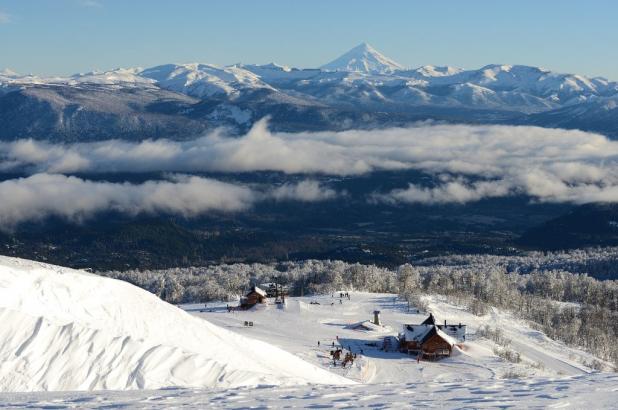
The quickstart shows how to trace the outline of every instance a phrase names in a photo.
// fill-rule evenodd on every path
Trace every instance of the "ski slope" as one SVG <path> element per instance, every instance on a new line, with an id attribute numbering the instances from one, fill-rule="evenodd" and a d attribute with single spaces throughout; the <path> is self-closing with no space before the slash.
<path id="1" fill-rule="evenodd" d="M 183 305 L 181 310 L 130 284 L 74 270 L 14 258 L 0 257 L 0 400 L 4 408 L 164 408 L 177 407 L 200 408 L 296 407 L 309 408 L 406 408 L 415 407 L 442 408 L 525 407 L 582 408 L 593 402 L 595 408 L 614 408 L 618 395 L 618 374 L 593 372 L 582 363 L 592 359 L 590 355 L 555 342 L 498 309 L 479 318 L 437 296 L 426 297 L 430 308 L 438 320 L 467 323 L 469 332 L 464 346 L 447 359 L 435 362 L 416 361 L 414 357 L 380 349 L 383 336 L 397 333 L 403 323 L 419 323 L 427 314 L 409 310 L 395 295 L 351 292 L 350 300 L 329 295 L 289 298 L 284 308 L 272 304 L 247 311 L 227 312 L 226 303 Z M 493 342 L 474 336 L 477 327 L 486 324 L 498 325 L 512 341 L 511 347 L 520 352 L 525 360 L 517 364 L 506 362 L 493 354 Z M 352 366 L 333 366 L 328 353 L 335 344 L 358 354 Z M 380 310 L 382 326 L 357 327 L 372 317 L 373 310 Z M 518 379 L 507 375 L 517 373 Z"/>
<path id="2" fill-rule="evenodd" d="M 273 385 L 292 385 L 312 383 L 351 384 L 349 380 L 308 363 L 274 346 L 239 335 L 192 316 L 147 292 L 127 283 L 82 272 L 34 262 L 0 256 L 0 392 L 40 391 L 153 389 L 167 387 L 227 387 Z"/>
<path id="3" fill-rule="evenodd" d="M 486 316 L 478 317 L 457 306 L 448 303 L 438 296 L 427 297 L 429 308 L 439 322 L 468 324 L 467 342 L 449 358 L 436 362 L 416 362 L 415 358 L 400 353 L 380 351 L 384 335 L 398 335 L 405 323 L 420 323 L 427 317 L 427 312 L 416 313 L 415 308 L 409 313 L 406 304 L 394 295 L 353 292 L 350 300 L 329 295 L 313 297 L 289 298 L 284 310 L 274 306 L 260 306 L 250 311 L 229 312 L 219 304 L 183 306 L 191 313 L 227 329 L 275 345 L 323 368 L 362 383 L 400 383 L 407 380 L 455 382 L 467 380 L 497 380 L 512 372 L 528 377 L 555 377 L 585 375 L 592 371 L 582 363 L 592 361 L 594 357 L 584 352 L 554 341 L 508 314 L 495 309 Z M 477 328 L 486 325 L 501 329 L 506 337 L 511 340 L 510 349 L 519 352 L 523 360 L 517 364 L 505 361 L 494 354 L 495 342 L 475 336 Z M 352 369 L 333 368 L 327 357 L 333 343 L 359 354 L 362 348 L 363 354 Z M 372 318 L 374 309 L 381 311 L 382 331 L 355 330 L 353 325 Z M 244 326 L 244 321 L 252 321 L 255 325 L 249 328 Z"/>

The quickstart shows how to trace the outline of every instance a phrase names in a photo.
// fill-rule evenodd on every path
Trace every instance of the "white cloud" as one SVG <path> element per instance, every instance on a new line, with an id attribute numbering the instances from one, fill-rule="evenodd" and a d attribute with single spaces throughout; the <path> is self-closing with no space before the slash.
<path id="1" fill-rule="evenodd" d="M 394 190 L 385 195 L 375 195 L 374 199 L 386 202 L 395 203 L 399 202 L 412 203 L 433 204 L 460 203 L 462 204 L 486 198 L 509 196 L 514 193 L 515 187 L 504 181 L 485 181 L 470 183 L 461 180 L 459 181 L 451 181 L 437 187 L 430 188 L 422 187 L 412 184 L 406 189 L 402 189 Z"/>
<path id="2" fill-rule="evenodd" d="M 191 141 L 148 140 L 139 142 L 113 140 L 100 142 L 59 145 L 30 140 L 0 143 L 0 171 L 26 170 L 32 173 L 121 172 L 167 171 L 172 172 L 247 172 L 268 170 L 296 174 L 356 175 L 379 170 L 418 170 L 445 179 L 436 187 L 411 186 L 407 189 L 376 196 L 382 200 L 401 202 L 467 202 L 489 197 L 527 194 L 540 201 L 566 201 L 579 203 L 599 200 L 618 201 L 614 187 L 618 186 L 618 143 L 600 135 L 581 131 L 507 126 L 434 125 L 367 131 L 280 133 L 269 132 L 265 121 L 260 121 L 243 137 L 229 137 L 219 131 Z M 292 187 L 285 187 L 279 193 L 282 198 Z"/>
<path id="3" fill-rule="evenodd" d="M 62 217 L 69 220 L 79 221 L 101 211 L 116 211 L 131 215 L 163 212 L 191 216 L 210 211 L 225 211 L 230 212 L 244 210 L 251 206 L 256 198 L 256 194 L 250 188 L 197 177 L 178 177 L 169 181 L 150 181 L 140 184 L 97 182 L 62 175 L 38 174 L 30 177 L 10 180 L 0 182 L 0 224 L 0 228 L 9 229 L 22 222 L 40 220 L 50 216 Z"/>
<path id="4" fill-rule="evenodd" d="M 237 212 L 246 210 L 259 201 L 273 198 L 280 199 L 283 191 L 268 186 L 251 188 L 243 185 L 220 182 L 213 179 L 182 175 L 176 175 L 165 181 L 148 181 L 141 184 L 98 182 L 75 177 L 55 174 L 37 174 L 29 177 L 7 180 L 0 183 L 0 230 L 8 230 L 25 221 L 38 221 L 53 216 L 72 221 L 82 221 L 100 212 L 114 211 L 129 215 L 167 213 L 190 217 L 210 212 Z M 335 193 L 314 183 L 302 181 L 285 193 L 285 198 L 290 200 L 311 201 L 326 199 Z"/>
<path id="5" fill-rule="evenodd" d="M 328 200 L 336 198 L 339 194 L 335 190 L 322 186 L 318 181 L 310 180 L 306 180 L 295 184 L 290 183 L 286 183 L 279 187 L 273 190 L 270 194 L 275 200 L 280 201 L 291 200 L 309 202 L 314 202 Z"/>

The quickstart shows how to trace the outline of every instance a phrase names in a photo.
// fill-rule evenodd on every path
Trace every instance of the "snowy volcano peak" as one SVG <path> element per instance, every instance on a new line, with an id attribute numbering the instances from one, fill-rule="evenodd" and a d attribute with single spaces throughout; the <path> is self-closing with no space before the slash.
<path id="1" fill-rule="evenodd" d="M 324 70 L 333 71 L 345 71 L 371 73 L 383 74 L 388 73 L 392 73 L 398 70 L 402 70 L 403 66 L 382 54 L 367 43 L 362 43 L 347 52 L 338 58 L 319 68 Z"/>

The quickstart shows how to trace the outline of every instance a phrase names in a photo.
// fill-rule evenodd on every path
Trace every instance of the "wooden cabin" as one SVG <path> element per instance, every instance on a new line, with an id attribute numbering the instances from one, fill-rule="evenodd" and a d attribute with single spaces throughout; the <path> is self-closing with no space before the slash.
<path id="1" fill-rule="evenodd" d="M 407 324 L 403 326 L 403 331 L 399 336 L 399 347 L 401 352 L 421 354 L 423 358 L 439 358 L 451 355 L 453 347 L 457 343 L 465 341 L 465 325 L 460 324 L 456 325 L 448 325 L 445 320 L 444 325 L 437 325 L 434 317 L 431 313 L 422 323 L 417 325 Z"/>
<path id="2" fill-rule="evenodd" d="M 245 297 L 241 299 L 240 304 L 241 309 L 248 309 L 258 304 L 265 304 L 267 301 L 267 293 L 262 289 L 254 285 L 251 290 Z"/>
<path id="3" fill-rule="evenodd" d="M 400 350 L 407 353 L 411 353 L 422 354 L 424 358 L 437 358 L 451 355 L 453 347 L 456 343 L 456 340 L 446 334 L 435 325 L 423 324 L 419 325 L 404 325 L 404 331 L 400 338 Z"/>

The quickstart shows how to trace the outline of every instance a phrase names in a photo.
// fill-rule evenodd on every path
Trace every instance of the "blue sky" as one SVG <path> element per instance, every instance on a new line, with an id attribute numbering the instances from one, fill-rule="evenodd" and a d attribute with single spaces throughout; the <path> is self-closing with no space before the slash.
<path id="1" fill-rule="evenodd" d="M 267 63 L 272 61 L 298 67 L 316 67 L 333 59 L 364 40 L 403 65 L 414 67 L 427 64 L 477 68 L 490 63 L 538 65 L 560 72 L 572 72 L 618 80 L 618 23 L 618 2 L 613 0 L 563 1 L 442 0 L 438 2 L 407 0 L 380 1 L 316 0 L 309 1 L 253 0 L 202 1 L 194 0 L 0 0 L 0 68 L 9 67 L 21 73 L 60 74 L 133 66 L 146 67 L 169 62 L 206 62 L 221 65 L 236 63 Z"/>

